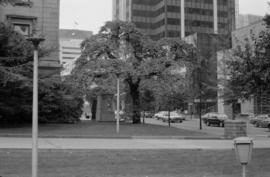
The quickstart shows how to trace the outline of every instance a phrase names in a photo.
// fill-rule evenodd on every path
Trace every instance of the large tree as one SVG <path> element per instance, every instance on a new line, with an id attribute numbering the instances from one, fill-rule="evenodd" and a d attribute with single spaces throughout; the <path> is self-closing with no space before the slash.
<path id="1" fill-rule="evenodd" d="M 19 123 L 31 123 L 32 105 L 32 80 L 33 74 L 32 70 L 33 66 L 33 45 L 25 39 L 25 37 L 13 30 L 13 28 L 2 23 L 0 23 L 0 97 L 0 119 L 1 125 L 4 123 L 12 124 Z M 43 122 L 54 121 L 60 122 L 78 119 L 81 114 L 82 99 L 81 98 L 69 83 L 63 82 L 58 78 L 44 78 L 39 80 L 39 120 Z M 47 55 L 52 50 L 40 49 L 39 52 L 40 57 Z"/>
<path id="2" fill-rule="evenodd" d="M 260 95 L 265 93 L 269 91 L 270 87 L 270 32 L 268 27 L 267 29 L 261 32 L 258 37 L 252 37 L 252 42 L 248 43 L 243 47 L 237 47 L 234 51 L 234 59 L 227 62 L 229 68 L 230 74 L 230 79 L 228 85 L 232 93 L 236 98 L 243 99 L 248 99 L 255 95 Z M 267 25 L 269 21 L 270 16 L 266 16 L 265 20 Z"/>
<path id="3" fill-rule="evenodd" d="M 140 123 L 140 88 L 154 80 L 155 77 L 172 80 L 173 79 L 184 82 L 184 78 L 179 71 L 184 67 L 191 68 L 193 59 L 196 55 L 195 49 L 190 45 L 182 41 L 169 39 L 165 39 L 155 42 L 143 34 L 131 23 L 118 21 L 108 22 L 101 28 L 99 33 L 85 40 L 82 44 L 82 55 L 76 63 L 76 67 L 72 73 L 81 87 L 88 88 L 93 82 L 93 80 L 104 90 L 115 92 L 115 79 L 118 75 L 127 86 L 129 95 L 131 99 L 131 110 L 133 123 Z"/>

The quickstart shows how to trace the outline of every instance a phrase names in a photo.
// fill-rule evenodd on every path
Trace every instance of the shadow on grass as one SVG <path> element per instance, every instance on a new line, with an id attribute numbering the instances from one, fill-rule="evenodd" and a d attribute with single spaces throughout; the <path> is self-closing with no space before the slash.
<path id="1" fill-rule="evenodd" d="M 120 124 L 120 131 L 118 135 L 116 132 L 116 122 L 98 122 L 86 121 L 82 121 L 75 124 L 43 124 L 39 125 L 39 135 L 42 136 L 113 136 L 117 137 L 122 136 L 203 136 L 207 134 L 171 127 L 162 126 L 158 125 L 144 124 L 133 124 L 122 122 Z M 4 127 L 0 128 L 0 136 L 6 134 L 19 134 L 26 135 L 31 134 L 31 125 L 22 125 L 18 127 Z"/>

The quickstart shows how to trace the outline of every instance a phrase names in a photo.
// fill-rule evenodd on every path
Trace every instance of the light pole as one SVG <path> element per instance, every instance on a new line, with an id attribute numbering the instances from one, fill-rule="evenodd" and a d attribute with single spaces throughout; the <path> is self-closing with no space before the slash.
<path id="1" fill-rule="evenodd" d="M 27 39 L 29 41 L 31 41 L 34 47 L 34 53 L 33 72 L 33 94 L 32 113 L 32 177 L 37 177 L 38 175 L 38 47 L 40 43 L 41 42 L 45 40 L 45 39 L 38 37 L 32 37 Z"/>
<path id="2" fill-rule="evenodd" d="M 116 73 L 117 81 L 117 113 L 116 128 L 116 132 L 119 133 L 119 128 L 120 114 L 120 77 L 119 79 L 120 75 L 119 73 Z"/>
<path id="3" fill-rule="evenodd" d="M 242 177 L 246 177 L 246 167 L 249 162 L 250 162 L 252 153 L 253 144 L 253 140 L 251 138 L 247 137 L 241 137 L 234 139 L 234 145 L 237 159 L 239 160 L 242 166 Z"/>

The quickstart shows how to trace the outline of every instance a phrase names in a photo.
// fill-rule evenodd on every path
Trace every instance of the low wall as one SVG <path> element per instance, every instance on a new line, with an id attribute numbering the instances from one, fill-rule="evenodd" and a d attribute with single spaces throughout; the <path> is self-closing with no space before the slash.
<path id="1" fill-rule="evenodd" d="M 245 121 L 235 120 L 227 120 L 226 122 L 225 120 L 224 133 L 224 137 L 229 138 L 233 138 L 231 139 L 239 137 L 247 136 L 247 126 Z"/>

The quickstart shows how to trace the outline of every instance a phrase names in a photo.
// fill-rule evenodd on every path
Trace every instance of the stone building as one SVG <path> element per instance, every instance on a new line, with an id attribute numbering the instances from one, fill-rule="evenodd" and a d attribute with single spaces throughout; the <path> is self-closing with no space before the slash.
<path id="1" fill-rule="evenodd" d="M 39 62 L 40 74 L 46 75 L 60 74 L 60 69 L 61 67 L 59 57 L 59 7 L 60 5 L 59 0 L 19 0 L 15 3 L 3 6 L 0 6 L 0 21 L 12 26 L 14 29 L 22 34 L 26 37 L 30 37 L 34 34 L 40 34 L 46 39 L 42 44 L 43 46 L 52 50 L 49 56 L 40 58 Z"/>

